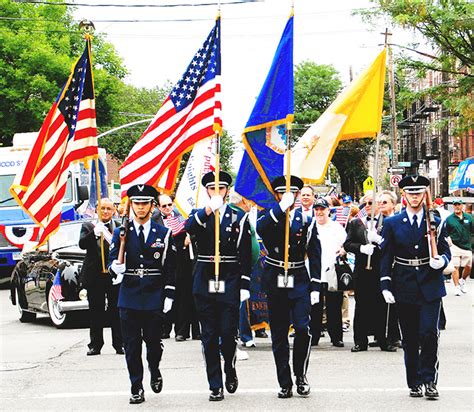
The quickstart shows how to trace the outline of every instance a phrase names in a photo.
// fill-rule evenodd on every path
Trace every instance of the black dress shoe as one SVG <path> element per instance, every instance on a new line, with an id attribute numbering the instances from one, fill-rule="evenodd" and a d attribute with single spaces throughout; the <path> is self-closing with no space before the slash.
<path id="1" fill-rule="evenodd" d="M 209 396 L 209 401 L 220 401 L 224 399 L 224 395 L 223 388 L 219 388 L 211 390 L 211 394 Z"/>
<path id="2" fill-rule="evenodd" d="M 380 348 L 382 351 L 391 352 L 396 352 L 398 348 L 390 344 L 388 344 L 386 345 L 380 346 Z"/>
<path id="3" fill-rule="evenodd" d="M 291 398 L 293 395 L 292 388 L 290 387 L 288 388 L 281 388 L 277 396 L 282 399 L 287 398 Z"/>
<path id="4" fill-rule="evenodd" d="M 115 348 L 116 354 L 121 355 L 123 355 L 125 353 L 123 348 L 119 347 L 121 348 Z"/>
<path id="5" fill-rule="evenodd" d="M 139 404 L 145 402 L 144 391 L 145 390 L 141 389 L 138 392 L 138 394 L 132 394 L 129 399 L 129 403 L 132 404 Z"/>
<path id="6" fill-rule="evenodd" d="M 393 346 L 397 348 L 402 348 L 402 342 L 399 340 L 393 342 L 389 342 L 389 345 Z"/>
<path id="7" fill-rule="evenodd" d="M 260 329 L 260 330 L 255 331 L 255 337 L 258 338 L 268 338 L 268 335 L 264 329 Z"/>
<path id="8" fill-rule="evenodd" d="M 297 376 L 296 381 L 297 393 L 302 396 L 308 396 L 310 393 L 310 386 L 305 375 L 301 376 Z"/>
<path id="9" fill-rule="evenodd" d="M 170 338 L 170 334 L 165 332 L 163 332 L 161 338 L 162 339 L 166 339 Z"/>
<path id="10" fill-rule="evenodd" d="M 371 342 L 367 345 L 370 347 L 379 347 L 380 345 L 378 341 L 374 341 L 372 342 Z"/>
<path id="11" fill-rule="evenodd" d="M 186 341 L 186 338 L 184 336 L 180 335 L 176 335 L 175 340 L 177 342 L 181 342 Z"/>
<path id="12" fill-rule="evenodd" d="M 100 354 L 100 350 L 93 348 L 92 348 L 87 352 L 87 356 L 101 355 Z"/>
<path id="13" fill-rule="evenodd" d="M 341 341 L 335 341 L 331 343 L 333 344 L 332 345 L 336 347 L 344 347 L 344 343 Z"/>
<path id="14" fill-rule="evenodd" d="M 439 397 L 439 395 L 438 391 L 434 382 L 424 383 L 425 387 L 425 396 L 429 399 L 435 399 Z"/>
<path id="15" fill-rule="evenodd" d="M 235 393 L 238 387 L 238 379 L 235 370 L 233 370 L 235 371 L 231 374 L 226 375 L 225 387 L 229 394 L 230 393 Z"/>
<path id="16" fill-rule="evenodd" d="M 201 340 L 201 336 L 199 333 L 198 335 L 194 335 L 192 338 L 192 340 Z"/>
<path id="17" fill-rule="evenodd" d="M 151 388 L 155 393 L 159 393 L 162 391 L 163 383 L 163 379 L 159 370 L 158 369 L 157 373 L 152 376 L 150 383 Z"/>
<path id="18" fill-rule="evenodd" d="M 415 385 L 411 387 L 410 388 L 409 396 L 412 397 L 423 397 L 422 385 Z"/>
<path id="19" fill-rule="evenodd" d="M 369 348 L 365 345 L 362 345 L 356 344 L 351 348 L 351 352 L 358 352 L 367 351 L 368 349 Z"/>

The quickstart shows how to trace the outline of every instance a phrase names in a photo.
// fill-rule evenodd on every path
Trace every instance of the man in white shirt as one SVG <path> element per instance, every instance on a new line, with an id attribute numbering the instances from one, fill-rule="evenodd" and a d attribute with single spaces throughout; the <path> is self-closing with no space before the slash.
<path id="1" fill-rule="evenodd" d="M 327 328 L 333 346 L 339 347 L 343 347 L 342 314 L 343 292 L 337 291 L 337 280 L 335 280 L 335 267 L 336 257 L 344 254 L 343 244 L 346 238 L 346 233 L 343 227 L 338 223 L 330 219 L 329 214 L 329 204 L 324 198 L 318 198 L 314 205 L 317 228 L 321 245 L 321 297 L 319 303 L 312 307 L 311 318 L 312 346 L 318 345 L 321 332 L 322 317 L 324 304 L 323 297 L 325 298 L 327 317 Z"/>

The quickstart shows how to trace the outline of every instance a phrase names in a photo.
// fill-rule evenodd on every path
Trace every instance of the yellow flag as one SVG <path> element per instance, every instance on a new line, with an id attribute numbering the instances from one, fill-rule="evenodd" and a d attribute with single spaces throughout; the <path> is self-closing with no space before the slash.
<path id="1" fill-rule="evenodd" d="M 384 90 L 386 61 L 386 48 L 376 58 L 373 63 L 352 82 L 341 93 L 331 105 L 305 133 L 297 143 L 292 151 L 291 158 L 292 174 L 298 176 L 308 183 L 323 183 L 327 168 L 340 140 L 347 140 L 368 137 L 375 137 L 380 132 L 381 126 Z"/>

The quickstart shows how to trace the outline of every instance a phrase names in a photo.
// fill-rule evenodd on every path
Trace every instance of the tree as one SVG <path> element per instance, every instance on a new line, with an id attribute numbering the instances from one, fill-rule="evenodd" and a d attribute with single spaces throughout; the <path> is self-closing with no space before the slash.
<path id="1" fill-rule="evenodd" d="M 306 61 L 296 66 L 295 77 L 295 136 L 297 140 L 311 124 L 315 122 L 335 99 L 342 85 L 335 67 L 328 65 L 319 65 L 313 62 Z M 342 191 L 354 194 L 368 175 L 367 166 L 368 168 L 367 158 L 373 144 L 372 140 L 364 139 L 340 142 L 331 161 L 337 169 L 341 180 Z"/>
<path id="2" fill-rule="evenodd" d="M 411 94 L 412 101 L 418 98 L 429 96 L 436 102 L 455 115 L 458 130 L 462 131 L 473 127 L 474 113 L 474 103 L 472 97 L 472 91 L 474 84 L 474 77 L 471 72 L 474 64 L 474 33 L 472 29 L 474 14 L 474 2 L 463 0 L 372 0 L 378 7 L 362 11 L 362 15 L 368 22 L 372 22 L 382 16 L 388 16 L 395 25 L 416 30 L 423 35 L 436 51 L 436 55 L 427 60 L 425 54 L 422 60 L 418 55 L 402 53 L 396 62 L 403 68 L 413 69 L 421 79 L 425 77 L 426 71 L 431 70 L 447 73 L 451 81 Z"/>
<path id="3" fill-rule="evenodd" d="M 71 67 L 82 51 L 85 43 L 74 21 L 69 7 L 52 7 L 47 5 L 19 3 L 8 0 L 0 0 L 0 7 L 3 17 L 11 20 L 1 20 L 0 31 L 0 137 L 2 145 L 10 145 L 14 133 L 38 130 L 70 73 Z M 108 97 L 115 92 L 127 72 L 113 46 L 97 35 L 94 39 L 92 53 L 94 68 L 97 119 L 98 123 L 110 121 L 110 114 L 113 110 Z"/>

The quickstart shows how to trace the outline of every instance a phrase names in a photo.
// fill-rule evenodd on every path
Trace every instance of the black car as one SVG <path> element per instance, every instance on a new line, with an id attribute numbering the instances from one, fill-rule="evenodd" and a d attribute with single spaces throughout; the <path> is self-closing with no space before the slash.
<path id="1" fill-rule="evenodd" d="M 48 313 L 55 327 L 62 328 L 68 326 L 80 311 L 88 310 L 87 294 L 81 283 L 81 266 L 86 252 L 76 247 L 67 247 L 54 252 L 34 251 L 23 254 L 22 258 L 15 267 L 11 276 L 11 301 L 13 305 L 17 305 L 19 310 L 19 318 L 21 322 L 30 322 L 36 319 L 37 313 Z M 62 298 L 57 302 L 53 297 L 51 292 L 54 280 L 59 270 Z"/>

